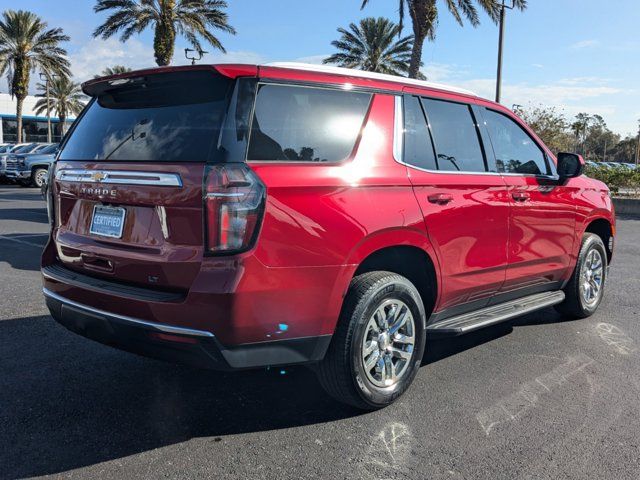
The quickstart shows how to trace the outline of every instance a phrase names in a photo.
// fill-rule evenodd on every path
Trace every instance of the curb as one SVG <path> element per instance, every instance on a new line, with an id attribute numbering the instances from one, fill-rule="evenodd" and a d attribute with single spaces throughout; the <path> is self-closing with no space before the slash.
<path id="1" fill-rule="evenodd" d="M 621 215 L 636 216 L 640 217 L 640 199 L 622 198 L 617 198 L 613 197 L 613 202 L 616 214 L 617 215 Z"/>

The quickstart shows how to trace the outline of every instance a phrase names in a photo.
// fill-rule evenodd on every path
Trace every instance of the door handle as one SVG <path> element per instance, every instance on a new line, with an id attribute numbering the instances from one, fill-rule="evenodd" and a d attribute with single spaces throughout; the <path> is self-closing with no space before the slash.
<path id="1" fill-rule="evenodd" d="M 428 196 L 428 200 L 429 202 L 434 204 L 443 205 L 447 204 L 452 201 L 453 201 L 453 195 L 445 193 L 440 193 L 436 194 L 433 194 Z"/>
<path id="2" fill-rule="evenodd" d="M 522 191 L 516 191 L 512 192 L 512 197 L 515 201 L 522 202 L 528 201 L 530 199 L 530 195 L 528 192 Z"/>

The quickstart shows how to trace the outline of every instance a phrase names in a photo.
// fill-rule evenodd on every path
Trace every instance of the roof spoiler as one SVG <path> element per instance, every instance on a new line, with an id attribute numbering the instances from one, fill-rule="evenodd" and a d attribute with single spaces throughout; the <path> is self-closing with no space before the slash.
<path id="1" fill-rule="evenodd" d="M 94 97 L 101 95 L 110 90 L 127 85 L 144 84 L 149 77 L 163 74 L 201 70 L 211 70 L 228 77 L 233 78 L 240 76 L 257 76 L 257 66 L 253 65 L 233 64 L 204 64 L 202 65 L 192 65 L 168 67 L 161 67 L 138 70 L 89 80 L 82 84 L 82 89 L 85 94 L 89 96 Z"/>

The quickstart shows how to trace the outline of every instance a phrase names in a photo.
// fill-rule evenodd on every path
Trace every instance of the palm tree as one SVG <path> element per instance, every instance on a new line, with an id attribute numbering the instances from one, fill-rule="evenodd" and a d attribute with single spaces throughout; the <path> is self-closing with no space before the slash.
<path id="1" fill-rule="evenodd" d="M 82 91 L 79 83 L 75 83 L 65 76 L 55 77 L 50 81 L 50 109 L 55 112 L 59 119 L 59 133 L 61 137 L 65 132 L 65 121 L 69 115 L 77 116 L 81 112 L 85 105 L 84 99 L 86 98 Z M 47 111 L 47 98 L 40 98 L 35 105 L 35 112 L 37 116 Z M 46 84 L 38 84 L 38 87 L 41 92 L 46 92 Z M 41 93 L 36 96 L 45 97 L 46 93 Z"/>
<path id="2" fill-rule="evenodd" d="M 93 11 L 100 12 L 111 10 L 115 11 L 94 31 L 93 36 L 106 39 L 121 31 L 120 39 L 123 43 L 134 34 L 139 34 L 152 24 L 154 28 L 154 47 L 155 59 L 158 66 L 168 65 L 173 57 L 176 35 L 182 35 L 197 50 L 202 51 L 200 36 L 216 49 L 226 52 L 220 41 L 209 30 L 216 29 L 235 35 L 235 29 L 228 24 L 228 17 L 224 9 L 228 6 L 225 0 L 98 0 Z"/>
<path id="3" fill-rule="evenodd" d="M 361 20 L 359 25 L 351 23 L 348 30 L 343 28 L 336 29 L 341 35 L 340 40 L 336 40 L 330 43 L 340 51 L 323 60 L 325 64 L 330 63 L 349 68 L 355 68 L 367 71 L 397 75 L 406 75 L 409 70 L 409 64 L 414 36 L 410 35 L 396 40 L 395 38 L 400 32 L 400 27 L 388 19 L 381 17 L 377 18 L 369 17 Z"/>
<path id="4" fill-rule="evenodd" d="M 0 76 L 6 73 L 9 85 L 9 91 L 17 100 L 16 114 L 17 120 L 17 142 L 22 142 L 22 114 L 23 102 L 27 95 L 31 72 L 38 69 L 48 74 L 63 75 L 70 75 L 69 63 L 66 57 L 66 51 L 59 44 L 70 39 L 61 28 L 47 29 L 47 23 L 43 21 L 35 14 L 27 11 L 5 10 L 0 21 Z"/>
<path id="5" fill-rule="evenodd" d="M 109 76 L 131 72 L 132 70 L 131 68 L 121 65 L 116 65 L 104 68 L 100 74 L 93 77 L 98 78 L 105 76 Z"/>
<path id="6" fill-rule="evenodd" d="M 399 0 L 400 29 L 402 29 L 404 19 L 405 5 L 408 10 L 412 21 L 414 40 L 409 71 L 409 77 L 418 79 L 423 47 L 425 39 L 434 40 L 438 16 L 438 0 Z M 459 25 L 463 26 L 463 16 L 475 27 L 479 25 L 478 13 L 473 0 L 442 0 Z M 480 6 L 494 22 L 498 22 L 502 2 L 498 0 L 476 0 Z M 527 5 L 527 0 L 513 0 L 513 6 L 521 10 L 525 9 Z M 361 8 L 365 7 L 370 0 L 362 0 Z"/>

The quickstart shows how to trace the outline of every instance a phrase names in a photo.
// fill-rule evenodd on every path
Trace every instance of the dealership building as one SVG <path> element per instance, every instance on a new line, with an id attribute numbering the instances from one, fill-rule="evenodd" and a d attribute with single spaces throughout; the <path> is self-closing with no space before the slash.
<path id="1" fill-rule="evenodd" d="M 36 115 L 35 110 L 35 104 L 41 97 L 27 96 L 23 103 L 23 123 L 22 127 L 23 137 L 23 142 L 47 142 L 47 121 L 46 112 L 42 115 Z M 0 143 L 13 143 L 17 141 L 16 98 L 6 93 L 0 93 Z M 52 110 L 51 116 L 53 142 L 60 141 L 60 122 Z M 74 117 L 66 120 L 67 127 L 73 122 Z"/>

